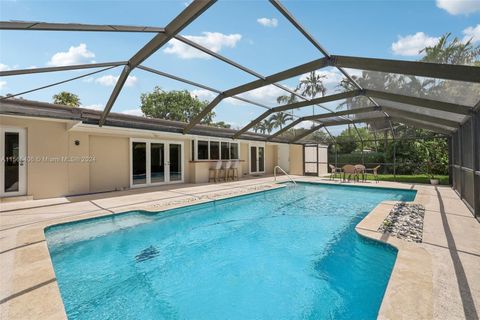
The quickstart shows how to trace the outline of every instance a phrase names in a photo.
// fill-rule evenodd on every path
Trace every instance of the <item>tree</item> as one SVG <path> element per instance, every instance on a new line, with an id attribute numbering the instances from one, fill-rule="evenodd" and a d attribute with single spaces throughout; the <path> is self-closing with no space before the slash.
<path id="1" fill-rule="evenodd" d="M 472 65 L 477 62 L 480 54 L 480 46 L 475 46 L 472 42 L 473 38 L 465 42 L 455 37 L 453 40 L 449 41 L 450 33 L 445 33 L 434 46 L 422 49 L 419 53 L 425 53 L 425 55 L 420 61 L 448 64 L 453 64 Z"/>
<path id="2" fill-rule="evenodd" d="M 358 148 L 357 143 L 352 135 L 350 128 L 348 128 L 344 130 L 337 136 L 336 141 L 338 145 L 338 152 L 341 153 L 346 154 L 351 153 L 357 149 Z"/>
<path id="3" fill-rule="evenodd" d="M 273 128 L 280 128 L 280 131 L 286 123 L 287 122 L 293 120 L 293 116 L 289 114 L 282 112 L 277 112 L 270 117 L 270 121 L 272 122 Z"/>
<path id="4" fill-rule="evenodd" d="M 264 119 L 264 120 L 260 122 L 253 127 L 253 129 L 256 133 L 259 132 L 263 134 L 270 134 L 273 129 L 273 122 L 269 119 Z"/>
<path id="5" fill-rule="evenodd" d="M 208 103 L 207 101 L 201 101 L 196 97 L 192 97 L 190 93 L 186 90 L 180 91 L 164 91 L 158 86 L 154 88 L 153 92 L 141 94 L 141 111 L 148 117 L 185 122 L 189 122 L 203 110 Z M 214 112 L 209 112 L 201 121 L 202 124 L 211 125 L 215 114 Z"/>
<path id="6" fill-rule="evenodd" d="M 320 93 L 323 97 L 327 90 L 323 83 L 322 79 L 327 77 L 324 75 L 318 75 L 315 71 L 311 71 L 307 77 L 301 80 L 296 89 L 296 91 L 300 91 L 301 94 L 308 97 L 312 99 L 316 97 Z M 314 115 L 315 107 L 313 104 L 312 109 Z"/>
<path id="7" fill-rule="evenodd" d="M 282 95 L 278 97 L 277 98 L 277 103 L 280 104 L 289 104 L 293 103 L 297 101 L 297 97 L 295 94 L 291 93 L 290 95 Z"/>
<path id="8" fill-rule="evenodd" d="M 79 107 L 80 105 L 80 101 L 79 97 L 75 94 L 65 91 L 59 92 L 61 93 L 56 94 L 52 97 L 53 99 L 53 103 L 56 104 L 68 106 L 73 107 Z"/>
<path id="9" fill-rule="evenodd" d="M 471 39 L 465 42 L 455 37 L 451 41 L 449 37 L 452 34 L 448 33 L 441 37 L 437 44 L 431 47 L 427 47 L 420 51 L 426 54 L 420 61 L 439 63 L 471 65 L 475 65 L 480 66 L 480 46 L 474 46 Z M 427 86 L 426 95 L 432 99 L 443 100 L 448 99 L 448 102 L 452 102 L 467 105 L 473 105 L 478 102 L 478 95 L 480 95 L 480 89 L 477 84 L 457 81 L 449 81 L 432 79 L 424 80 Z"/>
<path id="10" fill-rule="evenodd" d="M 231 125 L 223 121 L 219 121 L 219 122 L 212 123 L 211 125 L 215 127 L 222 128 L 231 128 Z"/>

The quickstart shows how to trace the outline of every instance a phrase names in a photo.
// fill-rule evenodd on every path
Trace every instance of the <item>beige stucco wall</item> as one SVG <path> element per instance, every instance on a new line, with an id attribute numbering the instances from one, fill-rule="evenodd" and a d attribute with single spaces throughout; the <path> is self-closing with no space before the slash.
<path id="1" fill-rule="evenodd" d="M 240 177 L 249 175 L 249 164 L 250 166 L 249 159 L 249 143 L 247 142 L 241 142 L 240 145 L 240 150 L 241 168 L 241 172 Z"/>
<path id="2" fill-rule="evenodd" d="M 89 136 L 87 133 L 73 132 L 69 132 L 67 141 L 68 151 L 68 155 L 76 161 L 72 161 L 67 164 L 68 172 L 68 192 L 65 194 L 79 194 L 89 192 L 90 184 L 90 157 L 89 159 L 90 151 Z M 79 140 L 79 145 L 75 145 L 75 141 Z"/>
<path id="3" fill-rule="evenodd" d="M 265 156 L 265 174 L 271 175 L 273 172 L 274 168 L 277 164 L 277 156 L 278 158 L 277 150 L 277 146 L 275 145 L 266 145 Z"/>
<path id="4" fill-rule="evenodd" d="M 290 174 L 297 175 L 303 175 L 303 146 L 299 145 L 292 145 L 294 144 L 290 145 Z"/>
<path id="5" fill-rule="evenodd" d="M 130 187 L 130 138 L 137 138 L 183 142 L 184 148 L 184 183 L 202 183 L 208 181 L 209 168 L 212 163 L 191 163 L 191 138 L 164 136 L 158 133 L 105 133 L 99 129 L 82 131 L 75 129 L 71 129 L 73 122 L 27 118 L 0 116 L 0 125 L 26 128 L 27 136 L 27 156 L 34 160 L 27 163 L 27 195 L 32 195 L 36 199 L 83 194 L 87 193 L 125 189 Z M 302 174 L 303 170 L 301 146 L 290 145 L 290 171 L 295 174 Z M 278 146 L 267 144 L 265 148 L 265 174 L 273 174 L 273 168 L 278 164 Z M 249 175 L 249 141 L 240 141 L 240 153 L 241 165 L 239 169 L 239 177 Z M 63 158 L 68 160 L 58 160 Z M 79 144 L 74 143 L 78 140 Z"/>
<path id="6" fill-rule="evenodd" d="M 95 136 L 90 136 L 90 156 L 96 160 L 90 164 L 90 192 L 95 192 L 126 189 L 130 186 L 129 171 L 130 156 L 129 149 L 129 138 L 125 137 Z"/>

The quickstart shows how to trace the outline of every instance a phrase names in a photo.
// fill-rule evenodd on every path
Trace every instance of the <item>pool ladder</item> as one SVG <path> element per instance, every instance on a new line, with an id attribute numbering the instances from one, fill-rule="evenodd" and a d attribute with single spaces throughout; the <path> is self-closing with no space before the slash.
<path id="1" fill-rule="evenodd" d="M 277 179 L 277 169 L 279 169 L 289 178 L 291 182 L 293 182 L 295 186 L 297 185 L 293 178 L 283 169 L 279 166 L 278 165 L 274 167 L 274 181 L 278 180 Z"/>

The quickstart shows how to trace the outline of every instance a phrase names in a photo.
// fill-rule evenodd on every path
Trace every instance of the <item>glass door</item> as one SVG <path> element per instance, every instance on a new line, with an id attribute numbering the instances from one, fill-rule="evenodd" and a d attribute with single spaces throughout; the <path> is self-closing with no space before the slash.
<path id="1" fill-rule="evenodd" d="M 251 145 L 250 148 L 250 173 L 264 173 L 265 171 L 265 147 L 263 146 Z"/>
<path id="2" fill-rule="evenodd" d="M 131 187 L 155 185 L 173 182 L 183 182 L 183 143 L 179 143 L 164 141 L 160 141 L 133 139 L 131 142 Z"/>
<path id="3" fill-rule="evenodd" d="M 261 146 L 259 146 L 258 149 L 258 164 L 259 172 L 263 173 L 264 171 L 265 173 L 265 148 Z"/>
<path id="4" fill-rule="evenodd" d="M 165 143 L 151 143 L 150 148 L 150 157 L 151 161 L 150 162 L 150 183 L 160 183 L 165 182 L 166 177 L 165 176 L 165 168 L 166 164 L 165 153 Z"/>
<path id="5" fill-rule="evenodd" d="M 173 182 L 176 181 L 182 181 L 183 179 L 182 168 L 182 146 L 181 144 L 173 143 L 169 143 L 169 158 L 168 162 L 169 170 L 169 181 Z"/>
<path id="6" fill-rule="evenodd" d="M 250 146 L 250 171 L 251 173 L 255 173 L 259 170 L 256 169 L 258 168 L 257 163 L 258 165 L 257 156 L 257 147 L 255 146 Z"/>
<path id="7" fill-rule="evenodd" d="M 143 185 L 147 184 L 147 142 L 132 142 L 132 185 Z"/>
<path id="8" fill-rule="evenodd" d="M 1 136 L 0 141 L 1 158 L 0 165 L 0 186 L 0 197 L 26 195 L 26 133 L 25 129 L 15 128 L 1 128 L 0 131 Z"/>

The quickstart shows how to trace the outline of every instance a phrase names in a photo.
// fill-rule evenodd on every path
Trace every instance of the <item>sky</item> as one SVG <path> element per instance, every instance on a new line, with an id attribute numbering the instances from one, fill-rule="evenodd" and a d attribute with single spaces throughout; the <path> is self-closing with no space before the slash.
<path id="1" fill-rule="evenodd" d="M 480 0 L 354 0 L 293 0 L 281 2 L 330 54 L 406 60 L 417 60 L 421 58 L 420 49 L 435 44 L 440 36 L 448 32 L 463 40 L 471 39 L 480 45 Z M 323 57 L 268 1 L 219 0 L 184 30 L 180 34 L 265 76 Z M 149 33 L 21 31 L 1 30 L 0 35 L 0 71 L 99 62 L 124 61 L 130 58 L 155 35 Z M 163 27 L 189 4 L 188 0 L 176 1 L 40 1 L 0 0 L 0 21 L 12 20 L 153 26 Z M 221 91 L 255 80 L 253 76 L 172 40 L 145 61 L 143 65 L 206 85 Z M 61 91 L 68 91 L 79 95 L 82 107 L 101 110 L 106 104 L 121 71 L 121 66 L 64 84 L 23 95 L 25 99 L 51 102 L 53 95 Z M 193 95 L 208 101 L 215 97 L 214 93 L 140 70 L 135 68 L 111 111 L 140 115 L 140 94 L 152 91 L 156 85 L 165 90 L 187 90 Z M 0 77 L 0 95 L 14 94 L 98 70 L 90 69 L 30 75 Z M 227 98 L 215 110 L 215 120 L 228 122 L 235 128 L 242 127 L 266 109 Z M 272 85 L 241 95 L 270 107 L 277 106 L 276 98 L 286 93 Z M 337 92 L 341 77 L 335 68 L 320 70 L 329 94 Z M 309 107 L 295 112 L 296 116 L 327 112 L 318 107 L 314 111 Z M 302 75 L 282 82 L 287 87 L 294 89 Z M 335 110 L 339 102 L 324 105 Z M 362 72 L 357 70 L 348 70 L 353 74 Z"/>

